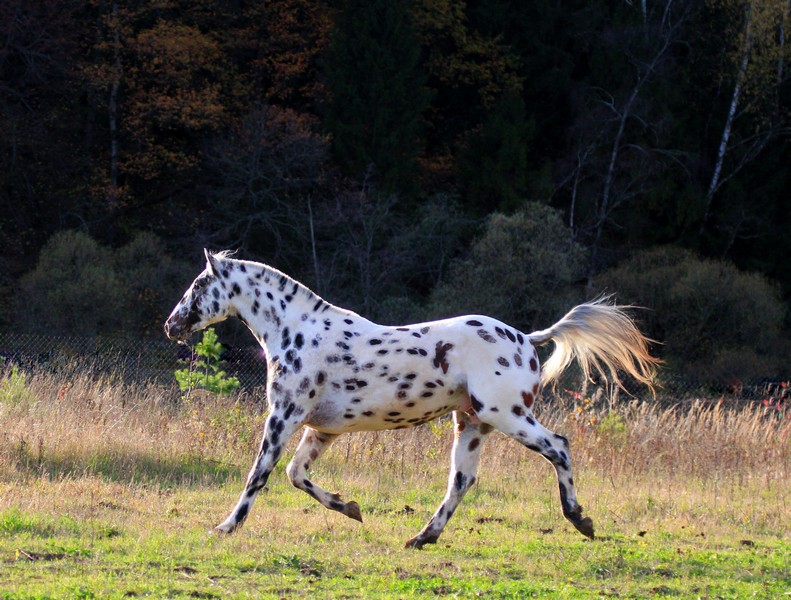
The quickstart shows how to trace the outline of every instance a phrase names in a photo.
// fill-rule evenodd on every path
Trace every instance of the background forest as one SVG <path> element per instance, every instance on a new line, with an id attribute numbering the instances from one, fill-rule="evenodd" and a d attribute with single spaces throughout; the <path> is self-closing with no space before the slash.
<path id="1" fill-rule="evenodd" d="M 619 301 L 649 307 L 639 315 L 671 372 L 698 381 L 726 383 L 788 376 L 791 263 L 790 141 L 789 0 L 572 0 L 568 2 L 507 0 L 267 0 L 0 0 L 0 328 L 5 331 L 73 335 L 160 336 L 163 319 L 201 267 L 203 247 L 239 249 L 239 257 L 265 261 L 297 277 L 325 298 L 386 324 L 482 311 L 527 330 L 547 326 L 581 298 L 614 292 Z"/>

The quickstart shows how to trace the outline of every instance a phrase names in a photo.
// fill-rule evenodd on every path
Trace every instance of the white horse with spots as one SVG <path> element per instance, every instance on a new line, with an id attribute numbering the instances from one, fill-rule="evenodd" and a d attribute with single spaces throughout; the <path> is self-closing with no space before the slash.
<path id="1" fill-rule="evenodd" d="M 406 544 L 416 548 L 436 541 L 461 500 L 475 480 L 483 439 L 495 428 L 549 460 L 556 468 L 563 514 L 583 535 L 594 538 L 592 519 L 584 518 L 575 493 L 568 440 L 540 425 L 531 410 L 542 386 L 553 380 L 576 358 L 587 376 L 593 368 L 619 385 L 618 370 L 651 387 L 657 361 L 647 352 L 647 341 L 620 307 L 600 301 L 578 305 L 549 329 L 526 334 L 486 316 L 467 316 L 399 327 L 381 326 L 347 310 L 329 304 L 297 282 L 270 266 L 206 252 L 207 265 L 165 322 L 165 332 L 172 340 L 185 341 L 192 333 L 232 316 L 242 319 L 264 349 L 268 371 L 267 397 L 269 408 L 259 452 L 237 505 L 217 530 L 230 533 L 242 524 L 292 435 L 303 426 L 305 431 L 286 472 L 291 482 L 326 507 L 362 521 L 359 505 L 326 491 L 306 477 L 310 466 L 341 433 L 408 428 L 454 412 L 455 430 L 451 470 L 445 499 L 423 530 Z M 554 351 L 541 370 L 535 346 L 554 341 Z"/>

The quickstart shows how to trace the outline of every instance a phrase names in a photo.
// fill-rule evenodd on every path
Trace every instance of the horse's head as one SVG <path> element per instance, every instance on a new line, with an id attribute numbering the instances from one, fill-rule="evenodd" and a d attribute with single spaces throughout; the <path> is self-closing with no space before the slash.
<path id="1" fill-rule="evenodd" d="M 219 258 L 204 250 L 207 261 L 205 270 L 196 278 L 188 289 L 179 303 L 174 308 L 164 325 L 165 334 L 172 340 L 185 341 L 194 331 L 199 331 L 212 324 L 226 319 L 230 313 L 229 295 L 221 274 L 223 268 Z"/>

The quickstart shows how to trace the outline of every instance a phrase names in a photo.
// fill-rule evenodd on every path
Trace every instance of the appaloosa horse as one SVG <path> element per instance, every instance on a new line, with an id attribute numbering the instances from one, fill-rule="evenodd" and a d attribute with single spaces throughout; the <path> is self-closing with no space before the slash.
<path id="1" fill-rule="evenodd" d="M 286 471 L 291 482 L 326 507 L 362 521 L 359 505 L 321 488 L 307 477 L 308 468 L 340 434 L 348 432 L 408 428 L 453 412 L 455 427 L 451 469 L 445 498 L 423 530 L 405 545 L 417 548 L 435 542 L 467 491 L 475 481 L 482 441 L 495 428 L 549 460 L 556 469 L 563 515 L 585 536 L 594 538 L 593 520 L 583 516 L 575 494 L 568 439 L 541 426 L 531 410 L 542 386 L 553 380 L 576 358 L 587 376 L 592 368 L 619 385 L 618 370 L 651 387 L 657 361 L 647 351 L 647 341 L 622 309 L 602 299 L 579 305 L 548 329 L 527 334 L 487 316 L 465 316 L 405 326 L 382 326 L 327 302 L 290 277 L 264 264 L 233 259 L 226 253 L 206 253 L 207 265 L 165 322 L 165 333 L 173 340 L 184 341 L 194 332 L 233 316 L 243 320 L 265 351 L 268 372 L 267 399 L 269 408 L 259 452 L 237 505 L 217 530 L 230 533 L 243 523 L 259 491 L 264 487 L 288 440 L 302 426 L 305 432 Z M 554 351 L 541 369 L 535 346 L 554 341 Z"/>

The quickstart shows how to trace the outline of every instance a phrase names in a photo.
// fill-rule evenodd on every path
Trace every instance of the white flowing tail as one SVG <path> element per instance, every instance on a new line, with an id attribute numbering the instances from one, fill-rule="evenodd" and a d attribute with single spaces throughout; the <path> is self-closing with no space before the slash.
<path id="1" fill-rule="evenodd" d="M 623 307 L 608 303 L 608 298 L 604 297 L 575 307 L 550 328 L 531 333 L 528 337 L 533 344 L 541 345 L 554 340 L 555 349 L 542 368 L 542 383 L 546 384 L 555 381 L 574 359 L 578 360 L 586 379 L 590 377 L 591 370 L 595 369 L 600 375 L 623 388 L 618 372 L 623 371 L 653 390 L 653 385 L 659 360 L 651 356 L 648 350 L 649 339 L 641 333 Z"/>

